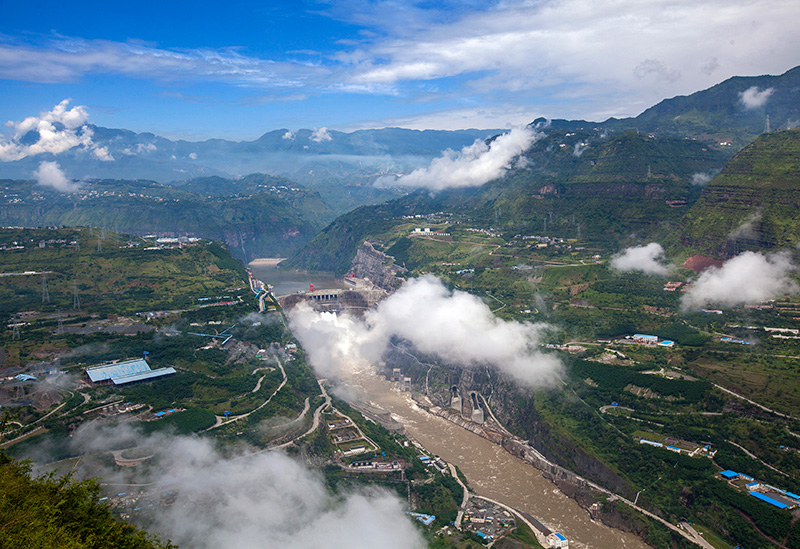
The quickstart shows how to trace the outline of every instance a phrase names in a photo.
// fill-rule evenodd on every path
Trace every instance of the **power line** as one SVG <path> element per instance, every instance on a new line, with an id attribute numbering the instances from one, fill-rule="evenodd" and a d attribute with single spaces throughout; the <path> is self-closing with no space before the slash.
<path id="1" fill-rule="evenodd" d="M 42 278 L 42 303 L 46 303 L 45 302 L 49 303 L 50 302 L 50 298 L 47 281 L 46 274 L 43 273 Z"/>
<path id="2" fill-rule="evenodd" d="M 74 292 L 73 301 L 73 309 L 76 310 L 80 310 L 81 306 L 80 301 L 80 299 L 77 286 L 77 281 L 73 281 L 73 288 Z"/>

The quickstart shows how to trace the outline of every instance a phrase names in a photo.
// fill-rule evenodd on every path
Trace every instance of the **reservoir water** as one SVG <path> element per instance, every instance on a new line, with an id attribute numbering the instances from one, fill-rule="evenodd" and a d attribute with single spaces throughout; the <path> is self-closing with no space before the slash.
<path id="1" fill-rule="evenodd" d="M 282 260 L 278 258 L 266 258 L 253 260 L 248 266 L 251 270 L 255 278 L 273 286 L 273 293 L 277 297 L 309 290 L 309 285 L 313 284 L 316 289 L 339 289 L 346 288 L 345 284 L 335 278 L 332 274 L 324 273 L 308 273 L 300 271 L 282 270 L 277 268 L 277 263 Z"/>

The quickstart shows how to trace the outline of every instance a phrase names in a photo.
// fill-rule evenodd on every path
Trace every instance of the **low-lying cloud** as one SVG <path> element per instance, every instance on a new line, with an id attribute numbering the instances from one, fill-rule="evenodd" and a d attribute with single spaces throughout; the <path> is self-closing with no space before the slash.
<path id="1" fill-rule="evenodd" d="M 38 169 L 33 172 L 38 184 L 49 187 L 61 192 L 68 193 L 74 192 L 80 188 L 79 184 L 68 179 L 56 161 L 42 161 Z"/>
<path id="2" fill-rule="evenodd" d="M 692 179 L 691 181 L 693 185 L 702 186 L 706 185 L 708 183 L 713 179 L 714 175 L 709 172 L 697 172 L 692 175 Z"/>
<path id="3" fill-rule="evenodd" d="M 740 101 L 745 109 L 754 109 L 763 107 L 774 92 L 774 88 L 770 87 L 760 91 L 757 86 L 753 86 L 742 92 L 739 93 Z"/>
<path id="4" fill-rule="evenodd" d="M 319 128 L 314 128 L 310 137 L 310 140 L 319 143 L 331 141 L 332 137 L 326 127 Z"/>
<path id="5" fill-rule="evenodd" d="M 417 188 L 426 188 L 432 191 L 439 191 L 450 188 L 476 187 L 503 176 L 512 165 L 514 160 L 529 147 L 541 134 L 528 127 L 518 127 L 505 134 L 499 136 L 489 144 L 481 140 L 477 140 L 471 145 L 463 148 L 457 152 L 449 149 L 440 157 L 433 160 L 428 167 L 417 169 L 410 173 L 397 178 L 389 176 L 379 178 L 375 184 L 380 187 L 398 186 Z"/>
<path id="6" fill-rule="evenodd" d="M 92 141 L 93 131 L 86 123 L 89 116 L 84 106 L 68 107 L 70 100 L 64 99 L 50 111 L 41 112 L 38 116 L 30 116 L 19 122 L 9 121 L 4 125 L 13 129 L 13 134 L 10 140 L 0 141 L 0 161 L 16 161 L 27 157 L 45 153 L 59 154 L 79 146 L 92 153 L 97 159 L 108 161 L 113 160 L 107 148 L 98 146 Z"/>
<path id="7" fill-rule="evenodd" d="M 731 231 L 728 236 L 729 239 L 746 238 L 753 238 L 757 236 L 756 227 L 762 218 L 762 214 L 761 210 L 757 210 L 750 215 L 738 226 Z"/>
<path id="8" fill-rule="evenodd" d="M 492 365 L 528 386 L 542 386 L 554 383 L 558 379 L 562 364 L 555 355 L 543 353 L 539 348 L 543 334 L 551 327 L 547 325 L 502 320 L 494 315 L 484 302 L 469 293 L 448 290 L 439 279 L 431 275 L 406 281 L 401 288 L 359 319 L 344 315 L 338 316 L 332 313 L 317 313 L 307 306 L 300 306 L 289 313 L 290 327 L 306 349 L 312 364 L 321 376 L 336 377 L 377 363 L 393 338 L 403 338 L 423 353 L 436 356 L 448 363 L 465 366 Z"/>
<path id="9" fill-rule="evenodd" d="M 800 289 L 797 284 L 789 275 L 798 268 L 793 264 L 790 252 L 780 252 L 766 255 L 747 251 L 725 262 L 721 268 L 710 268 L 697 277 L 682 299 L 682 306 L 687 309 L 695 309 L 709 305 L 728 307 L 752 303 L 759 303 L 788 294 L 797 293 Z"/>
<path id="10" fill-rule="evenodd" d="M 101 476 L 104 483 L 135 483 L 154 486 L 156 500 L 166 491 L 177 491 L 176 501 L 170 505 L 161 505 L 155 513 L 155 522 L 147 528 L 183 547 L 214 549 L 222 547 L 250 548 L 383 547 L 394 549 L 426 547 L 424 541 L 405 512 L 404 503 L 395 495 L 378 488 L 353 489 L 334 495 L 327 488 L 323 477 L 280 451 L 224 456 L 211 440 L 190 436 L 155 435 L 145 436 L 127 424 L 105 425 L 92 423 L 81 426 L 67 444 L 78 453 L 105 452 L 133 447 L 154 449 L 155 455 L 148 469 L 119 472 L 110 469 L 81 471 L 82 475 Z M 128 488 L 129 497 L 139 490 Z"/>
<path id="11" fill-rule="evenodd" d="M 627 272 L 638 271 L 646 274 L 661 275 L 666 275 L 671 271 L 671 267 L 664 263 L 665 257 L 665 253 L 661 245 L 655 242 L 652 242 L 644 246 L 634 247 L 627 248 L 613 257 L 611 263 L 611 267 L 616 270 L 623 272 Z"/>

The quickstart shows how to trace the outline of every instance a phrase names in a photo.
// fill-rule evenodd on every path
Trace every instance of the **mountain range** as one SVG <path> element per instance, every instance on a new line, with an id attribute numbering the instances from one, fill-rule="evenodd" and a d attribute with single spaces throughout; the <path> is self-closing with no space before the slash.
<path id="1" fill-rule="evenodd" d="M 174 141 L 151 134 L 90 126 L 93 144 L 107 151 L 106 161 L 79 146 L 56 155 L 42 154 L 0 164 L 6 194 L 0 206 L 0 223 L 7 225 L 97 225 L 133 233 L 183 234 L 224 240 L 241 259 L 299 253 L 289 263 L 296 267 L 345 272 L 358 244 L 383 224 L 388 227 L 395 216 L 447 211 L 460 214 L 471 222 L 510 233 L 548 233 L 611 247 L 642 239 L 661 238 L 683 247 L 720 253 L 757 244 L 777 246 L 797 239 L 779 220 L 794 210 L 773 214 L 771 205 L 780 196 L 747 200 L 756 210 L 720 210 L 720 194 L 747 187 L 742 158 L 767 155 L 773 146 L 784 146 L 782 161 L 790 172 L 792 150 L 792 132 L 769 133 L 726 168 L 727 160 L 764 131 L 792 127 L 800 123 L 800 70 L 800 66 L 779 76 L 735 77 L 692 95 L 665 100 L 633 118 L 595 122 L 536 119 L 531 125 L 539 138 L 523 153 L 524 161 L 481 187 L 433 193 L 373 183 L 383 175 L 397 176 L 425 166 L 448 149 L 456 151 L 499 134 L 501 130 L 423 131 L 394 128 L 340 132 L 326 129 L 270 131 L 254 141 Z M 43 161 L 56 161 L 69 177 L 80 181 L 80 191 L 61 193 L 29 180 Z M 733 242 L 726 236 L 750 216 L 758 217 L 758 236 L 749 240 L 742 233 Z M 706 230 L 711 210 L 726 219 Z M 779 159 L 755 162 L 762 174 Z M 25 135 L 22 140 L 35 141 L 38 135 Z"/>

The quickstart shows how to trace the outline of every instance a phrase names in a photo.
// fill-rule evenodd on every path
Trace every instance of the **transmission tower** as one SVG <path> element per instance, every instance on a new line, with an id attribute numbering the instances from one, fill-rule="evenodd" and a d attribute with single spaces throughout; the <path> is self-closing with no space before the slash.
<path id="1" fill-rule="evenodd" d="M 64 332 L 63 325 L 63 319 L 61 311 L 59 309 L 58 314 L 58 320 L 57 331 L 56 333 L 61 336 Z"/>
<path id="2" fill-rule="evenodd" d="M 770 119 L 768 113 L 766 116 L 765 128 L 764 132 L 766 133 L 770 133 L 771 130 L 770 125 Z"/>
<path id="3" fill-rule="evenodd" d="M 80 310 L 81 307 L 79 293 L 78 294 L 77 282 L 73 280 L 73 294 L 74 292 L 73 301 L 73 309 L 76 310 Z"/>
<path id="4" fill-rule="evenodd" d="M 47 281 L 46 275 L 47 274 L 43 273 L 42 278 L 42 303 L 46 303 L 45 302 L 49 303 L 50 302 L 50 298 Z"/>
<path id="5" fill-rule="evenodd" d="M 15 321 L 12 325 L 12 340 L 17 340 L 21 339 L 21 336 L 19 328 L 19 323 Z"/>

